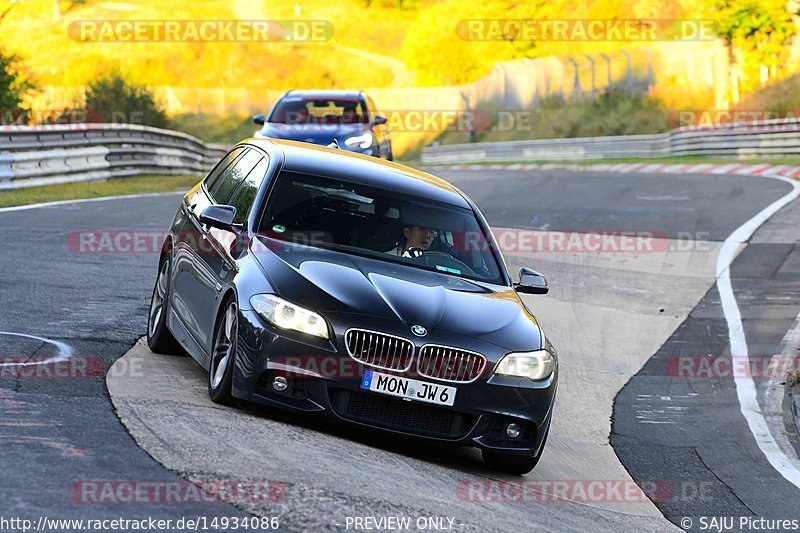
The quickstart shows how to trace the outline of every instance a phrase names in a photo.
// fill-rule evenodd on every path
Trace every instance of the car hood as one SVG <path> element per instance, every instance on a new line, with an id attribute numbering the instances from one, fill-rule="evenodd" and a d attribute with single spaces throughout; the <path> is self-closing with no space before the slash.
<path id="1" fill-rule="evenodd" d="M 431 332 L 439 329 L 483 340 L 511 350 L 534 350 L 542 347 L 542 334 L 535 317 L 527 311 L 516 292 L 509 287 L 480 283 L 404 265 L 327 250 L 294 245 L 264 237 L 257 237 L 259 245 L 251 248 L 278 295 L 299 305 L 324 313 L 354 313 L 399 320 L 407 326 L 422 325 Z"/>
<path id="2" fill-rule="evenodd" d="M 266 123 L 260 131 L 262 135 L 268 137 L 306 142 L 325 145 L 330 144 L 334 139 L 344 148 L 344 141 L 348 138 L 369 130 L 368 124 L 336 124 L 332 125 L 318 124 L 296 124 Z"/>

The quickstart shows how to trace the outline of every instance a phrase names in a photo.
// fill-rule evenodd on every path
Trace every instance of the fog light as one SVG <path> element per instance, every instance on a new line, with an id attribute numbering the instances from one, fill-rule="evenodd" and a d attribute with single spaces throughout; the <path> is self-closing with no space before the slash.
<path id="1" fill-rule="evenodd" d="M 278 376 L 273 379 L 272 384 L 273 389 L 277 392 L 281 393 L 287 390 L 288 386 L 288 382 L 286 378 L 281 376 Z"/>
<path id="2" fill-rule="evenodd" d="M 510 423 L 506 428 L 506 434 L 509 439 L 516 439 L 522 434 L 522 429 L 520 425 L 516 423 Z"/>

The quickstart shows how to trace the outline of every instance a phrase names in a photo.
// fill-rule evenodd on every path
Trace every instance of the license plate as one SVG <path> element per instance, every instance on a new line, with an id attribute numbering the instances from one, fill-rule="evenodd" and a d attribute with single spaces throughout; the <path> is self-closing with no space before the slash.
<path id="1" fill-rule="evenodd" d="M 410 400 L 415 400 L 440 405 L 453 406 L 457 390 L 455 387 L 437 384 L 368 370 L 362 379 L 361 388 L 366 390 Z"/>

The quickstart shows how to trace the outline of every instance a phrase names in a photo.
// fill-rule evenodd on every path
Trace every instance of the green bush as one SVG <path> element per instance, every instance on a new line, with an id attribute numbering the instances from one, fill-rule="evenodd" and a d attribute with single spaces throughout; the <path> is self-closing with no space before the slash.
<path id="1" fill-rule="evenodd" d="M 611 86 L 594 99 L 574 100 L 565 101 L 558 97 L 551 97 L 542 101 L 537 108 L 520 112 L 504 111 L 506 117 L 524 115 L 525 122 L 499 121 L 495 119 L 489 127 L 477 133 L 475 140 L 481 142 L 604 136 L 659 133 L 669 130 L 668 113 L 657 100 L 640 91 L 620 84 Z M 441 144 L 468 143 L 466 133 L 451 131 L 445 133 L 438 139 Z M 497 110 L 483 110 L 491 117 L 501 116 Z"/>
<path id="2" fill-rule="evenodd" d="M 0 110 L 4 111 L 17 112 L 23 110 L 23 99 L 26 93 L 34 87 L 24 75 L 20 67 L 20 60 L 18 56 L 0 51 Z"/>
<path id="3" fill-rule="evenodd" d="M 734 106 L 734 110 L 749 110 L 761 112 L 773 112 L 778 114 L 782 117 L 793 118 L 800 116 L 800 73 L 786 79 L 770 83 L 766 87 L 752 92 Z"/>
<path id="4" fill-rule="evenodd" d="M 162 128 L 168 128 L 170 123 L 165 112 L 149 90 L 145 87 L 129 83 L 120 74 L 112 74 L 90 83 L 86 95 L 86 108 L 93 120 L 112 123 L 119 122 L 138 124 Z"/>
<path id="5" fill-rule="evenodd" d="M 234 113 L 223 115 L 192 113 L 171 116 L 172 128 L 192 135 L 207 142 L 228 144 L 232 145 L 241 140 L 252 137 L 259 127 L 253 123 L 251 115 L 240 115 Z"/>

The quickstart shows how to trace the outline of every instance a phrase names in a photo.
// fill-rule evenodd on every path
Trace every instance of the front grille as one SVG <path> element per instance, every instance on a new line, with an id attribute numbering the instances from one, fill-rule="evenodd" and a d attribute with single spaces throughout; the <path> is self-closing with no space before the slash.
<path id="1" fill-rule="evenodd" d="M 340 416 L 352 420 L 388 429 L 424 436 L 454 439 L 464 437 L 475 424 L 475 417 L 440 407 L 390 398 L 376 394 L 353 392 L 339 389 L 332 391 L 331 398 L 334 409 Z"/>
<path id="2" fill-rule="evenodd" d="M 350 356 L 356 360 L 369 366 L 384 369 L 405 371 L 410 368 L 414 350 L 414 346 L 411 341 L 398 337 L 381 333 L 357 329 L 351 329 L 346 332 L 345 339 L 346 348 Z"/>
<path id="3" fill-rule="evenodd" d="M 475 380 L 481 375 L 486 363 L 485 357 L 477 353 L 455 348 L 433 345 L 425 345 L 421 351 L 417 363 L 417 372 L 422 376 L 456 382 L 469 382 Z"/>

